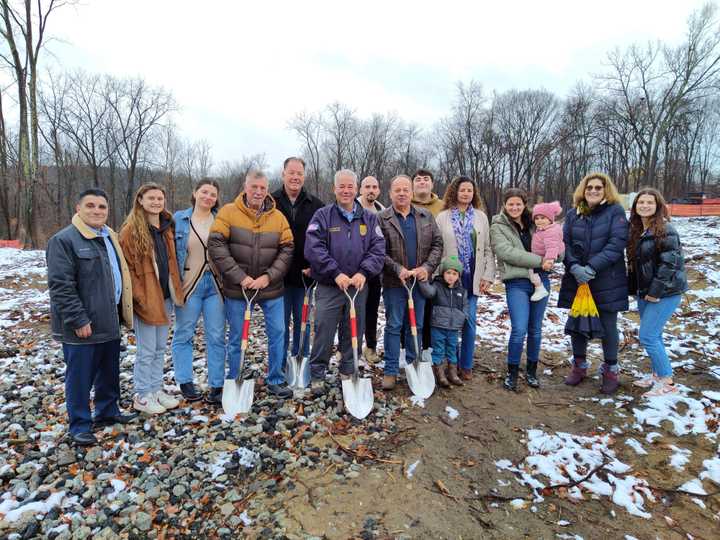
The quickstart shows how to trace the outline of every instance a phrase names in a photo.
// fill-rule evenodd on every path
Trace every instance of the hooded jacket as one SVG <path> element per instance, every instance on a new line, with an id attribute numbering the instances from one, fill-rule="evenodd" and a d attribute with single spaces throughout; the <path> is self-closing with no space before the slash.
<path id="1" fill-rule="evenodd" d="M 432 282 L 419 282 L 418 285 L 423 296 L 428 299 L 433 299 L 431 321 L 431 327 L 449 330 L 461 330 L 467 318 L 467 310 L 468 304 L 467 293 L 458 280 L 457 285 L 451 289 L 441 276 L 436 276 Z"/>
<path id="2" fill-rule="evenodd" d="M 270 195 L 265 198 L 262 209 L 258 212 L 248 207 L 245 201 L 243 192 L 231 203 L 224 205 L 218 213 L 212 226 L 208 240 L 208 253 L 221 277 L 224 295 L 229 298 L 244 299 L 241 282 L 248 276 L 255 279 L 266 273 L 269 278 L 269 285 L 258 293 L 258 301 L 280 297 L 284 291 L 283 279 L 290 267 L 293 255 L 293 235 L 288 221 L 276 207 L 274 200 Z"/>
<path id="3" fill-rule="evenodd" d="M 53 337 L 60 342 L 70 344 L 96 344 L 120 339 L 120 314 L 115 301 L 113 275 L 104 240 L 76 215 L 72 219 L 72 223 L 50 238 L 46 253 L 52 329 Z M 122 293 L 119 306 L 123 320 L 128 328 L 132 328 L 133 316 L 133 294 L 130 273 L 116 233 L 110 228 L 110 238 L 117 256 L 122 277 Z M 92 334 L 87 338 L 79 338 L 74 331 L 91 323 Z"/>
<path id="4" fill-rule="evenodd" d="M 304 255 L 305 233 L 315 212 L 324 205 L 320 199 L 307 192 L 303 186 L 293 206 L 283 186 L 272 194 L 278 209 L 286 218 L 292 231 L 294 242 L 293 258 L 289 269 L 284 279 L 285 287 L 295 287 L 300 288 L 304 287 L 302 279 L 302 270 L 310 266 Z"/>
<path id="5" fill-rule="evenodd" d="M 591 209 L 583 204 L 566 216 L 563 229 L 566 248 L 564 262 L 566 270 L 562 279 L 558 307 L 570 309 L 579 285 L 570 270 L 575 264 L 590 266 L 597 274 L 589 283 L 593 298 L 599 310 L 611 312 L 616 311 L 626 311 L 628 307 L 628 282 L 624 254 L 628 237 L 628 223 L 625 211 L 620 204 L 610 204 L 603 202 Z"/>
<path id="6" fill-rule="evenodd" d="M 132 281 L 132 286 L 134 314 L 146 324 L 156 326 L 166 325 L 170 322 L 165 311 L 165 299 L 160 281 L 159 271 L 154 248 L 149 255 L 142 256 L 137 252 L 135 244 L 132 240 L 129 227 L 125 226 L 120 231 L 120 244 L 126 257 Z M 167 257 L 168 275 L 168 285 L 170 297 L 175 305 L 182 306 L 182 290 L 175 248 L 174 235 L 174 226 L 171 215 L 164 209 L 160 217 L 162 230 L 161 235 Z"/>
<path id="7" fill-rule="evenodd" d="M 628 279 L 631 294 L 635 294 L 642 298 L 648 295 L 655 298 L 663 298 L 680 294 L 688 290 L 687 275 L 685 269 L 683 250 L 677 230 L 668 222 L 665 231 L 665 237 L 661 240 L 659 251 L 656 245 L 655 237 L 648 231 L 640 237 L 633 271 L 631 271 Z"/>
<path id="8" fill-rule="evenodd" d="M 411 203 L 415 206 L 419 208 L 423 208 L 429 211 L 436 218 L 440 212 L 444 210 L 444 201 L 438 197 L 435 193 L 431 193 L 431 197 L 429 202 L 422 202 L 413 197 Z"/>

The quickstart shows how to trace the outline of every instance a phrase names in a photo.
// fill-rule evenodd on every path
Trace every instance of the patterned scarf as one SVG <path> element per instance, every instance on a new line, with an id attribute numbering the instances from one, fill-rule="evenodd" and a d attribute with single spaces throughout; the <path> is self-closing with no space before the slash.
<path id="1" fill-rule="evenodd" d="M 470 266 L 473 254 L 472 235 L 474 220 L 474 207 L 468 206 L 463 219 L 457 206 L 451 209 L 451 220 L 458 250 L 458 256 L 463 265 L 463 273 L 469 275 L 472 271 Z"/>

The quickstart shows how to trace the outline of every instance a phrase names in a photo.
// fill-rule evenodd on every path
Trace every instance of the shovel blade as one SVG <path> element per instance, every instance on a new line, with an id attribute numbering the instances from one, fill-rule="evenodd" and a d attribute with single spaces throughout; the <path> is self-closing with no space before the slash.
<path id="1" fill-rule="evenodd" d="M 309 357 L 303 357 L 299 363 L 297 357 L 291 357 L 289 356 L 286 363 L 285 375 L 287 383 L 291 388 L 298 389 L 304 389 L 308 387 L 310 383 L 310 374 Z"/>
<path id="2" fill-rule="evenodd" d="M 253 379 L 243 380 L 240 384 L 234 379 L 226 379 L 224 383 L 222 401 L 223 409 L 226 415 L 234 417 L 239 414 L 247 414 L 251 409 L 254 397 L 254 386 L 255 382 Z"/>
<path id="3" fill-rule="evenodd" d="M 374 402 L 374 398 L 371 380 L 367 378 L 353 377 L 342 381 L 343 398 L 345 407 L 350 414 L 356 418 L 363 419 L 371 412 Z"/>
<path id="4" fill-rule="evenodd" d="M 435 380 L 431 362 L 416 361 L 405 366 L 405 374 L 407 382 L 413 394 L 423 399 L 429 398 L 435 390 Z"/>

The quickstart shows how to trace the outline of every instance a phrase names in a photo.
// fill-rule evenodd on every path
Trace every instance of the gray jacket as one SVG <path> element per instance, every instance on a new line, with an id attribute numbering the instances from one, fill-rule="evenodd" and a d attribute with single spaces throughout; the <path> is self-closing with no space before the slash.
<path id="1" fill-rule="evenodd" d="M 51 324 L 53 337 L 62 343 L 73 344 L 95 344 L 120 339 L 120 315 L 128 326 L 132 328 L 132 293 L 130 275 L 116 235 L 111 230 L 111 239 L 117 255 L 123 282 L 120 305 L 116 304 L 112 272 L 104 240 L 83 223 L 77 214 L 71 224 L 54 235 L 49 241 L 46 253 L 51 313 Z M 74 331 L 90 323 L 92 334 L 87 338 L 79 338 Z"/>
<path id="2" fill-rule="evenodd" d="M 432 306 L 431 327 L 439 328 L 449 330 L 461 330 L 467 318 L 467 311 L 468 305 L 467 292 L 458 281 L 457 285 L 453 288 L 449 288 L 441 276 L 437 276 L 432 282 L 418 282 L 421 294 L 428 299 L 434 299 Z"/>

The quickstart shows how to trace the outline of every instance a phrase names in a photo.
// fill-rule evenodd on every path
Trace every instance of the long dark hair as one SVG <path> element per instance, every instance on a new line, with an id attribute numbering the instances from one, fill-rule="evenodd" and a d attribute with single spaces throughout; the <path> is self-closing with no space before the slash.
<path id="1" fill-rule="evenodd" d="M 635 269 L 637 257 L 637 252 L 641 237 L 644 231 L 644 227 L 641 216 L 639 216 L 636 209 L 639 198 L 644 195 L 650 195 L 654 197 L 656 205 L 656 212 L 652 217 L 648 229 L 654 238 L 656 250 L 660 250 L 662 242 L 666 235 L 666 224 L 670 219 L 668 208 L 665 200 L 663 196 L 657 189 L 647 187 L 641 189 L 635 197 L 632 205 L 629 223 L 629 236 L 627 248 L 628 262 L 631 269 Z"/>
<path id="2" fill-rule="evenodd" d="M 529 229 L 532 224 L 532 215 L 528 206 L 528 199 L 527 192 L 520 188 L 511 187 L 504 190 L 502 197 L 502 212 L 512 222 L 514 222 L 505 209 L 505 204 L 510 198 L 517 197 L 521 199 L 525 206 L 521 215 L 521 220 L 525 229 Z"/>
<path id="3" fill-rule="evenodd" d="M 213 211 L 217 210 L 220 206 L 220 185 L 216 180 L 208 178 L 203 178 L 197 182 L 193 189 L 191 196 L 191 204 L 194 209 L 196 201 L 195 197 L 195 193 L 198 189 L 204 185 L 209 185 L 214 187 L 217 189 L 218 195 L 215 205 L 210 209 Z"/>

